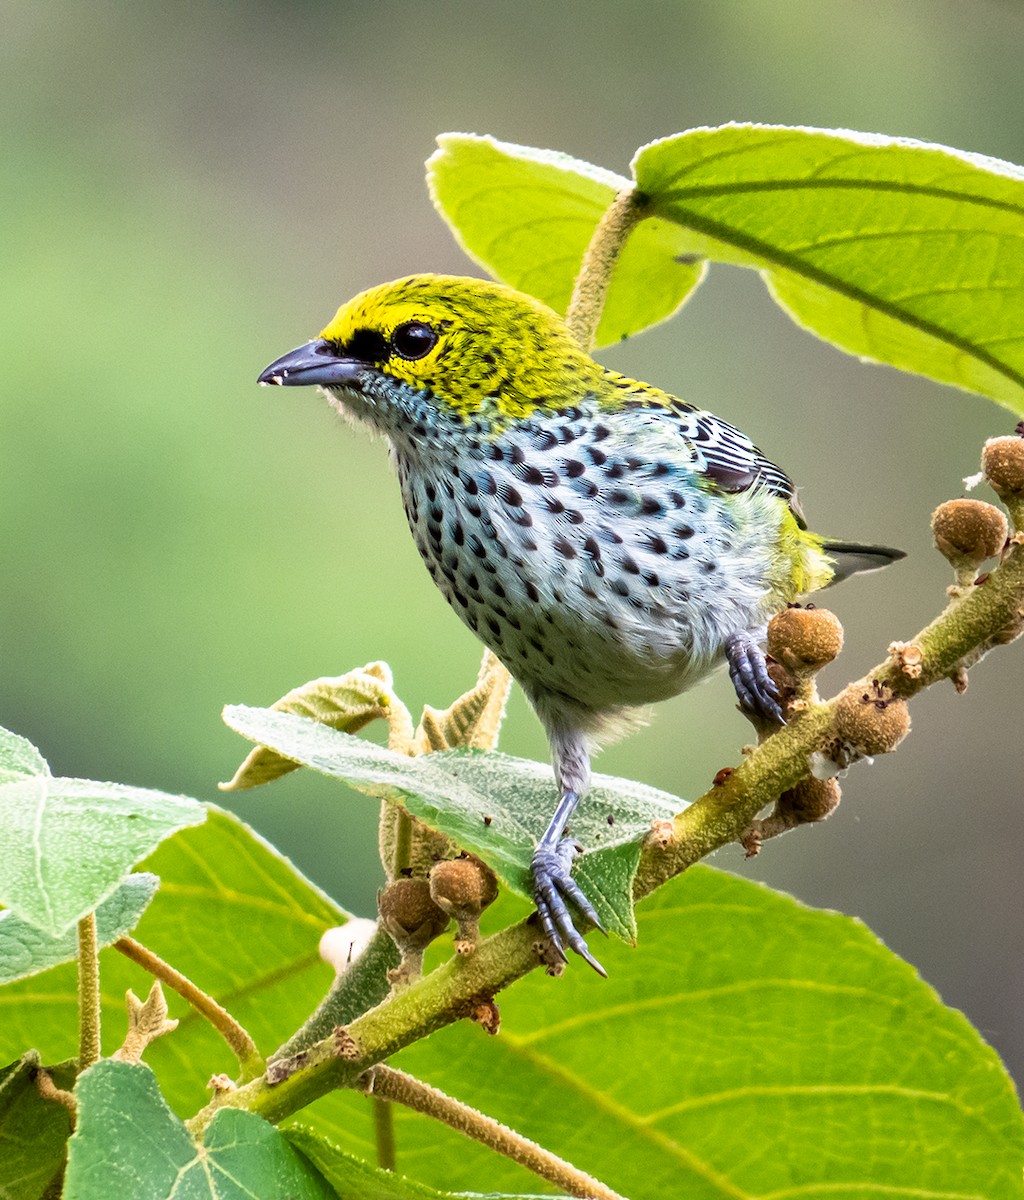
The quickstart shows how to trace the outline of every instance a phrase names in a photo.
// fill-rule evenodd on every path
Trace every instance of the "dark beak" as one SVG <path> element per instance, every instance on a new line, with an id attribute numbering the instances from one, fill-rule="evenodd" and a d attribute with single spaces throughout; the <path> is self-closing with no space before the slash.
<path id="1" fill-rule="evenodd" d="M 337 357 L 325 341 L 318 339 L 307 343 L 289 352 L 268 366 L 258 378 L 258 384 L 265 385 L 298 386 L 302 385 L 339 386 L 352 385 L 361 371 L 365 369 L 366 363 L 355 359 Z"/>

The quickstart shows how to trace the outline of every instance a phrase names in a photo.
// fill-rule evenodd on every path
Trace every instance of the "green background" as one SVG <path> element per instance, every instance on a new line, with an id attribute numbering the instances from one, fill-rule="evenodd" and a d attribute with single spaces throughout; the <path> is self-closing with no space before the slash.
<path id="1" fill-rule="evenodd" d="M 738 119 L 899 133 L 1024 162 L 1019 86 L 1024 7 L 1016 1 L 710 0 L 704 3 L 330 4 L 58 4 L 50 0 L 7 0 L 0 51 L 0 539 L 0 722 L 38 743 L 56 771 L 212 797 L 247 749 L 218 719 L 223 702 L 268 703 L 302 680 L 387 657 L 407 703 L 443 705 L 474 678 L 480 650 L 431 585 L 408 535 L 382 444 L 341 423 L 313 393 L 257 389 L 254 376 L 273 358 L 316 333 L 343 299 L 371 284 L 415 270 L 471 270 L 427 200 L 422 167 L 438 132 L 457 128 L 560 149 L 622 172 L 638 144 L 687 127 Z M 879 661 L 890 639 L 908 637 L 940 608 L 949 571 L 930 545 L 928 514 L 975 470 L 982 438 L 1011 430 L 1012 420 L 992 403 L 847 358 L 796 329 L 771 303 L 755 274 L 717 267 L 678 319 L 602 355 L 603 361 L 700 403 L 739 425 L 796 478 L 814 527 L 837 536 L 903 545 L 911 559 L 828 595 L 847 631 L 847 652 L 823 680 L 835 686 Z M 967 695 L 936 687 L 914 704 L 915 732 L 896 756 L 850 774 L 842 807 L 827 824 L 772 843 L 750 864 L 732 847 L 716 863 L 861 917 L 972 1019 L 1024 1079 L 1024 929 L 1019 884 L 1024 812 L 1019 754 L 1022 653 L 1019 645 L 975 669 Z M 374 804 L 301 772 L 231 804 L 348 908 L 368 913 L 376 885 Z M 599 768 L 693 797 L 750 737 L 722 677 L 658 709 L 650 726 L 601 756 Z M 511 753 L 545 757 L 540 729 L 517 696 L 502 746 Z"/>

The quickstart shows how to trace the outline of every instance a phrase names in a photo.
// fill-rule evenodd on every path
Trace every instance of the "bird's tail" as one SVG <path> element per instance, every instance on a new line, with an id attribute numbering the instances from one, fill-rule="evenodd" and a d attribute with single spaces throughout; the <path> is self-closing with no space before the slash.
<path id="1" fill-rule="evenodd" d="M 822 547 L 823 551 L 834 567 L 834 574 L 828 586 L 841 581 L 856 573 L 875 571 L 883 568 L 905 557 L 906 552 L 893 548 L 838 541 L 824 540 Z"/>

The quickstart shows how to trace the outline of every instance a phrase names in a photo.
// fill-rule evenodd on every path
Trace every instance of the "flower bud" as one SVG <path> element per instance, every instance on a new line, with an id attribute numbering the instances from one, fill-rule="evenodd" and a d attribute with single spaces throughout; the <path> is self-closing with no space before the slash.
<path id="1" fill-rule="evenodd" d="M 492 871 L 479 859 L 471 855 L 437 863 L 431 870 L 429 885 L 430 895 L 434 903 L 457 922 L 456 951 L 461 954 L 472 953 L 479 939 L 479 918 L 484 909 L 494 901 L 498 893 L 497 881 Z"/>
<path id="2" fill-rule="evenodd" d="M 378 900 L 381 924 L 394 942 L 402 957 L 402 964 L 392 976 L 393 983 L 406 982 L 421 972 L 423 952 L 428 944 L 445 931 L 450 921 L 449 916 L 432 901 L 427 880 L 415 878 L 400 878 L 392 882 L 379 893 Z"/>
<path id="3" fill-rule="evenodd" d="M 768 623 L 767 652 L 797 677 L 813 674 L 833 660 L 843 647 L 843 629 L 835 615 L 826 609 L 791 607 L 779 613 Z"/>
<path id="4" fill-rule="evenodd" d="M 1024 436 L 1006 436 L 987 440 L 983 449 L 982 462 L 983 473 L 998 496 L 1007 504 L 1024 502 Z"/>
<path id="5" fill-rule="evenodd" d="M 873 684 L 868 691 L 861 693 L 846 692 L 840 697 L 835 710 L 833 728 L 837 738 L 851 748 L 857 757 L 872 756 L 893 750 L 909 732 L 910 718 L 906 701 L 893 695 L 883 685 Z"/>
<path id="6" fill-rule="evenodd" d="M 1006 542 L 1008 528 L 1005 514 L 993 505 L 973 499 L 958 499 L 945 502 L 934 511 L 931 522 L 936 546 L 956 570 L 975 569 L 984 561 L 1000 553 Z"/>
<path id="7" fill-rule="evenodd" d="M 818 780 L 812 776 L 802 780 L 780 796 L 775 809 L 779 814 L 791 817 L 796 824 L 810 823 L 822 820 L 829 816 L 840 803 L 841 789 L 837 779 Z"/>

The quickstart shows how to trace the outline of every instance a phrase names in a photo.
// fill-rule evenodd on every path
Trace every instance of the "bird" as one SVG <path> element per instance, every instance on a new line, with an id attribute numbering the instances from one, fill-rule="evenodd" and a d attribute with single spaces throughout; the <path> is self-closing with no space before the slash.
<path id="1" fill-rule="evenodd" d="M 386 436 L 411 534 L 431 577 L 457 615 L 504 664 L 524 691 L 547 733 L 558 794 L 553 814 L 532 855 L 533 891 L 541 926 L 563 963 L 566 945 L 604 976 L 569 907 L 603 932 L 597 912 L 570 872 L 581 848 L 566 829 L 589 784 L 591 755 L 601 737 L 624 727 L 647 705 L 679 694 L 726 663 L 741 708 L 764 722 L 783 724 L 778 691 L 768 672 L 763 643 L 768 620 L 801 597 L 859 571 L 883 567 L 904 555 L 891 548 L 828 540 L 808 530 L 790 477 L 734 426 L 706 410 L 601 365 L 577 343 L 563 318 L 545 303 L 497 282 L 438 274 L 417 274 L 367 289 L 342 306 L 317 337 L 277 359 L 258 376 L 261 385 L 318 386 L 335 409 Z"/>

